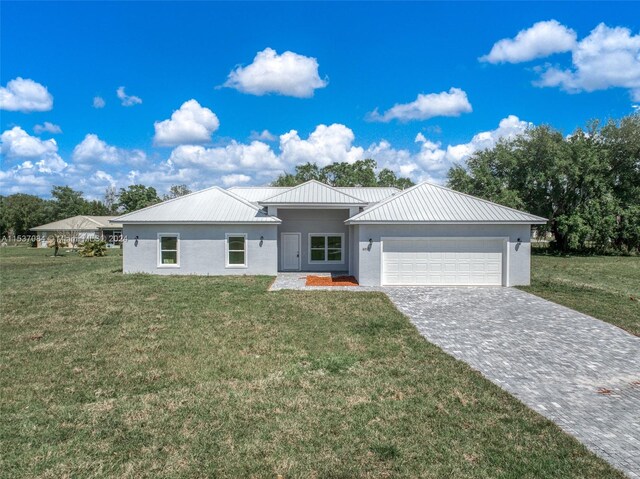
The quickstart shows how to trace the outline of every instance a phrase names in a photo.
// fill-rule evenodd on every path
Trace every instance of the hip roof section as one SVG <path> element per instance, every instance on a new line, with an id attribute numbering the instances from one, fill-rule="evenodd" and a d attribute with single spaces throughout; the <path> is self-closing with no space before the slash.
<path id="1" fill-rule="evenodd" d="M 174 223 L 267 223 L 277 224 L 281 222 L 278 218 L 268 215 L 259 207 L 243 198 L 219 187 L 216 186 L 173 199 L 126 214 L 114 220 L 126 224 L 147 223 L 151 224 Z"/>
<path id="2" fill-rule="evenodd" d="M 67 218 L 46 224 L 31 228 L 32 231 L 94 231 L 98 229 L 111 228 L 118 228 L 122 225 L 109 222 L 117 216 L 100 216 L 79 215 Z"/>
<path id="3" fill-rule="evenodd" d="M 548 221 L 544 218 L 498 204 L 436 185 L 425 182 L 403 191 L 379 203 L 347 220 L 346 224 L 389 223 L 510 223 L 543 224 Z"/>
<path id="4" fill-rule="evenodd" d="M 370 205 L 381 201 L 400 192 L 399 188 L 391 187 L 332 187 L 338 191 L 362 200 Z M 258 187 L 246 186 L 235 186 L 228 188 L 228 190 L 241 197 L 251 202 L 257 203 L 265 200 L 284 192 L 291 190 L 294 187 L 274 187 L 262 186 Z"/>

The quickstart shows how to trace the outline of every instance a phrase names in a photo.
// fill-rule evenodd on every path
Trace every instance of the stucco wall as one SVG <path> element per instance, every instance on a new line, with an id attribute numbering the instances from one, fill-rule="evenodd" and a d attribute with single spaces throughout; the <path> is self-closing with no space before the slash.
<path id="1" fill-rule="evenodd" d="M 283 222 L 278 227 L 278 244 L 280 244 L 280 234 L 284 232 L 301 233 L 301 271 L 349 271 L 349 229 L 343 222 L 349 218 L 349 209 L 324 209 L 320 210 L 304 209 L 284 209 L 278 208 L 277 215 Z M 344 249 L 343 262 L 339 264 L 309 263 L 309 233 L 344 233 Z M 282 266 L 281 248 L 278 248 L 278 267 Z"/>
<path id="2" fill-rule="evenodd" d="M 503 280 L 505 286 L 526 285 L 530 284 L 530 225 L 359 225 L 358 230 L 358 246 L 353 253 L 358 255 L 359 270 L 357 276 L 361 285 L 370 286 L 381 285 L 381 260 L 380 239 L 384 237 L 432 237 L 436 238 L 457 237 L 507 237 L 508 261 L 503 256 Z M 369 249 L 369 239 L 374 241 Z M 521 242 L 516 242 L 519 237 Z"/>
<path id="3" fill-rule="evenodd" d="M 125 225 L 123 232 L 123 272 L 128 273 L 140 272 L 167 275 L 173 274 L 182 275 L 194 274 L 201 275 L 277 275 L 277 246 L 276 241 L 277 225 Z M 247 233 L 247 268 L 227 268 L 225 253 L 226 233 Z M 180 233 L 179 248 L 180 252 L 179 267 L 158 267 L 158 233 Z M 260 246 L 260 236 L 265 237 Z"/>

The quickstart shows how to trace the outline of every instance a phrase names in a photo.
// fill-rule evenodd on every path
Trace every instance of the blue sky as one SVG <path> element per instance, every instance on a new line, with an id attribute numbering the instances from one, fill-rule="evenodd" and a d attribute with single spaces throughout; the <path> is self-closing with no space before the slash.
<path id="1" fill-rule="evenodd" d="M 1 18 L 0 99 L 1 165 L 0 186 L 2 194 L 21 192 L 47 196 L 52 185 L 66 184 L 98 198 L 109 185 L 120 187 L 139 182 L 164 191 L 171 185 L 185 183 L 194 189 L 217 184 L 224 186 L 266 184 L 283 171 L 310 160 L 322 164 L 372 157 L 381 165 L 414 179 L 442 182 L 450 165 L 463 163 L 470 154 L 533 125 L 550 124 L 568 133 L 592 118 L 619 118 L 632 112 L 640 100 L 640 6 L 636 3 L 333 3 L 209 3 L 205 2 L 39 3 L 3 2 Z"/>

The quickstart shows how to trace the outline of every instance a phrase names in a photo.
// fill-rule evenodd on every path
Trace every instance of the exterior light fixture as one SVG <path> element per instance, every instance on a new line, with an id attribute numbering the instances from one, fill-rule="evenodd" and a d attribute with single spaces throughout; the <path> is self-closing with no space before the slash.
<path id="1" fill-rule="evenodd" d="M 260 239 L 259 246 L 261 247 L 263 246 L 264 236 L 261 236 Z"/>

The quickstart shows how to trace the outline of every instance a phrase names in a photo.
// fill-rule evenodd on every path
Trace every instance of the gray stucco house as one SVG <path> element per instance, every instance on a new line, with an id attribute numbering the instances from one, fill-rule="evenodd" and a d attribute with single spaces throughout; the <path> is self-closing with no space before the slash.
<path id="1" fill-rule="evenodd" d="M 531 226 L 546 223 L 546 219 L 428 183 L 423 183 L 403 191 L 394 188 L 334 187 L 315 181 L 310 181 L 295 187 L 234 187 L 227 190 L 213 187 L 118 217 L 114 221 L 123 225 L 124 273 L 224 275 L 275 275 L 279 271 L 344 271 L 356 277 L 361 285 L 527 285 L 530 280 L 530 248 Z"/>

